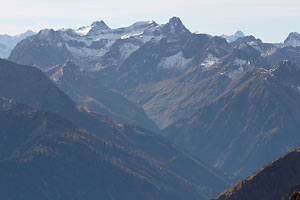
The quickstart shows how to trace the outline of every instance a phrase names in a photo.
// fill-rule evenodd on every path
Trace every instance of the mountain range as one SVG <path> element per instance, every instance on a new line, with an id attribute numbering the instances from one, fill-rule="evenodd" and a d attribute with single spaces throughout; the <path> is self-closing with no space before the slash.
<path id="1" fill-rule="evenodd" d="M 179 18 L 173 17 L 165 24 L 158 24 L 154 21 L 138 22 L 128 27 L 112 29 L 100 20 L 78 29 L 46 29 L 19 42 L 11 52 L 8 60 L 0 60 L 0 94 L 2 105 L 3 122 L 7 123 L 7 130 L 2 133 L 4 139 L 9 132 L 12 137 L 3 147 L 3 165 L 0 157 L 0 172 L 5 178 L 1 185 L 7 187 L 7 195 L 27 194 L 26 198 L 37 198 L 29 194 L 35 187 L 39 188 L 38 198 L 75 199 L 102 197 L 106 199 L 148 199 L 206 199 L 215 197 L 233 182 L 245 179 L 222 194 L 217 199 L 272 199 L 289 198 L 300 182 L 296 168 L 289 168 L 289 155 L 297 154 L 300 143 L 298 131 L 300 122 L 300 36 L 297 32 L 290 33 L 285 41 L 277 44 L 267 43 L 256 37 L 238 31 L 232 36 L 213 36 L 188 30 Z M 35 177 L 33 186 L 24 187 L 21 183 L 30 176 Z M 19 192 L 13 194 L 9 188 L 16 184 Z M 20 180 L 4 174 L 20 174 Z M 23 129 L 26 134 L 21 137 L 14 136 Z M 64 184 L 77 183 L 63 191 Z M 288 183 L 291 174 L 288 170 L 295 172 L 295 177 Z M 15 128 L 12 124 L 18 120 L 23 123 Z M 65 180 L 59 178 L 63 174 L 67 176 Z M 99 192 L 95 185 L 104 188 Z M 72 195 L 71 190 L 79 191 Z M 83 179 L 83 174 L 90 174 Z M 50 170 L 50 166 L 58 170 Z M 17 195 L 10 198 L 17 199 Z"/>
<path id="2" fill-rule="evenodd" d="M 0 96 L 5 97 L 1 99 L 1 121 L 5 126 L 1 129 L 2 146 L 0 161 L 1 185 L 7 191 L 1 196 L 11 199 L 19 199 L 21 194 L 25 199 L 46 198 L 50 196 L 55 199 L 62 199 L 66 198 L 79 199 L 85 198 L 96 199 L 100 197 L 106 198 L 121 199 L 125 197 L 131 199 L 139 199 L 145 195 L 150 199 L 206 199 L 213 196 L 226 187 L 227 183 L 220 174 L 191 156 L 178 149 L 165 139 L 158 135 L 137 127 L 118 123 L 85 107 L 78 106 L 52 83 L 50 79 L 38 69 L 33 67 L 18 65 L 5 60 L 0 60 L 1 81 Z M 31 192 L 37 188 L 37 192 Z"/>
<path id="3" fill-rule="evenodd" d="M 283 54 L 279 52 L 286 48 L 298 48 L 290 46 L 282 46 L 264 43 L 253 36 L 243 36 L 242 32 L 237 32 L 237 39 L 229 43 L 221 37 L 214 37 L 204 34 L 191 33 L 183 24 L 179 18 L 174 17 L 170 19 L 168 23 L 160 25 L 152 21 L 144 22 L 138 22 L 129 27 L 114 29 L 110 29 L 103 21 L 95 22 L 89 26 L 76 29 L 63 29 L 55 31 L 50 29 L 40 31 L 37 35 L 19 43 L 12 53 L 9 59 L 18 63 L 37 66 L 41 68 L 48 68 L 58 64 L 63 65 L 68 59 L 87 71 L 94 79 L 99 79 L 111 88 L 115 89 L 131 100 L 142 106 L 147 114 L 160 128 L 164 128 L 182 118 L 188 115 L 199 107 L 200 100 L 195 101 L 196 106 L 189 106 L 190 110 L 185 106 L 178 108 L 180 104 L 186 105 L 186 95 L 174 97 L 174 93 L 185 94 L 181 92 L 172 92 L 172 95 L 164 94 L 170 92 L 174 86 L 167 86 L 175 83 L 169 83 L 197 66 L 207 69 L 221 58 L 229 54 L 235 54 L 243 62 L 251 62 L 251 65 L 268 69 L 274 67 L 282 60 L 291 60 L 296 62 L 300 52 L 287 53 Z M 171 98 L 174 106 L 164 103 Z M 184 89 L 189 96 L 190 89 Z M 297 41 L 294 36 L 291 40 Z M 206 96 L 201 94 L 202 98 Z"/>
<path id="4" fill-rule="evenodd" d="M 198 199 L 199 193 L 197 186 L 188 183 L 183 179 L 176 176 L 170 171 L 162 168 L 137 152 L 130 150 L 99 137 L 83 129 L 78 129 L 67 121 L 57 116 L 31 109 L 30 107 L 14 102 L 16 101 L 1 98 L 0 102 L 1 108 L 0 117 L 3 124 L 1 131 L 1 153 L 0 171 L 1 177 L 1 198 L 8 199 L 43 199 L 47 198 L 58 199 L 99 199 L 99 197 L 106 199 L 155 199 L 180 199 L 184 198 L 193 199 Z M 183 191 L 189 191 L 189 194 L 181 195 Z M 17 119 L 18 124 L 14 125 Z"/>
<path id="5" fill-rule="evenodd" d="M 159 129 L 153 121 L 148 118 L 141 106 L 139 106 L 134 102 L 125 97 L 117 91 L 110 88 L 98 79 L 93 78 L 82 69 L 71 61 L 67 61 L 62 65 L 57 65 L 53 67 L 47 68 L 42 69 L 58 87 L 70 97 L 71 97 L 73 101 L 81 105 L 86 106 L 104 115 L 106 115 L 119 122 L 128 124 L 135 125 L 146 128 L 155 132 L 157 132 Z"/>
<path id="6" fill-rule="evenodd" d="M 290 150 L 299 146 L 299 135 L 298 133 L 300 121 L 300 94 L 298 89 L 300 72 L 299 68 L 290 62 L 281 62 L 275 69 L 269 70 L 247 66 L 245 70 L 240 77 L 229 83 L 230 87 L 219 97 L 214 101 L 203 106 L 193 115 L 179 121 L 163 130 L 163 134 L 167 136 L 170 140 L 183 147 L 209 164 L 226 171 L 244 177 L 254 173 L 257 169 Z"/>

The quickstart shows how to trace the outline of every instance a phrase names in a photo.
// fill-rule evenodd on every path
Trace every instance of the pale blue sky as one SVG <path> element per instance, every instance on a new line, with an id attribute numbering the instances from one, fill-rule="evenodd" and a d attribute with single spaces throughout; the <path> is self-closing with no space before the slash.
<path id="1" fill-rule="evenodd" d="M 127 26 L 137 21 L 153 20 L 159 23 L 166 23 L 170 17 L 177 16 L 181 18 L 183 22 L 192 32 L 197 31 L 214 35 L 231 34 L 240 29 L 247 34 L 251 34 L 267 42 L 282 42 L 287 36 L 289 32 L 300 32 L 300 0 L 194 0 L 154 0 L 150 1 L 136 0 L 106 0 L 104 1 L 94 0 L 0 0 L 0 35 L 5 33 L 13 35 L 23 32 L 29 29 L 36 31 L 45 28 L 76 28 L 82 26 L 91 24 L 94 20 L 104 20 L 109 27 L 114 28 L 122 26 Z"/>

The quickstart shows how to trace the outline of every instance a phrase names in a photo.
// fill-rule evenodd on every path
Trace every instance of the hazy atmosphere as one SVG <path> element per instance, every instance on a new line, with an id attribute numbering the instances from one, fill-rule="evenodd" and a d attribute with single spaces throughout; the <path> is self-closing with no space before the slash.
<path id="1" fill-rule="evenodd" d="M 0 11 L 0 34 L 9 34 L 14 35 L 24 32 L 29 29 L 36 31 L 46 28 L 53 28 L 58 29 L 64 27 L 76 28 L 90 24 L 96 20 L 103 20 L 112 28 L 129 25 L 137 21 L 149 20 L 153 20 L 159 23 L 166 23 L 171 16 L 179 16 L 190 31 L 197 31 L 214 35 L 228 34 L 232 34 L 237 30 L 241 30 L 248 35 L 254 35 L 266 42 L 282 42 L 290 32 L 300 31 L 300 1 L 296 0 L 288 0 L 284 1 L 276 0 L 246 0 L 242 1 L 238 0 L 190 0 L 186 1 L 176 0 L 167 0 L 161 1 L 157 0 L 149 1 L 132 0 L 128 1 L 113 0 L 107 1 L 88 0 L 84 1 L 76 0 L 26 0 L 22 1 L 14 0 L 6 1 L 2 0 Z"/>
<path id="2" fill-rule="evenodd" d="M 0 200 L 220 200 L 300 200 L 300 0 L 157 0 L 147 1 L 135 0 L 109 1 L 87 0 L 4 0 L 0 5 Z"/>

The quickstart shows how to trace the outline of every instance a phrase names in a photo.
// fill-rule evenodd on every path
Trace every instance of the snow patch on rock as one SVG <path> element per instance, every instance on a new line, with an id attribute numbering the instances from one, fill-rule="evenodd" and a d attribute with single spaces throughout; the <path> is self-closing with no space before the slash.
<path id="1" fill-rule="evenodd" d="M 59 42 L 58 44 L 57 42 L 57 47 L 60 48 L 63 46 L 61 42 Z"/>
<path id="2" fill-rule="evenodd" d="M 86 27 L 82 27 L 76 30 L 74 30 L 75 33 L 81 36 L 83 36 L 87 35 L 92 28 L 92 26 L 84 26 Z"/>
<path id="3" fill-rule="evenodd" d="M 129 43 L 126 43 L 120 47 L 120 50 L 122 58 L 125 59 L 129 56 L 134 52 L 139 49 L 139 46 Z"/>
<path id="4" fill-rule="evenodd" d="M 248 62 L 246 60 L 238 59 L 238 58 L 234 60 L 234 64 L 239 66 L 243 66 Z"/>
<path id="5" fill-rule="evenodd" d="M 226 74 L 229 78 L 234 79 L 240 76 L 244 72 L 244 68 L 243 66 L 247 64 L 247 61 L 245 60 L 239 59 L 237 58 L 233 61 L 233 65 L 239 67 L 231 71 Z"/>
<path id="6" fill-rule="evenodd" d="M 143 32 L 138 33 L 128 34 L 121 36 L 121 39 L 127 39 L 131 37 L 139 36 L 143 34 Z"/>
<path id="7" fill-rule="evenodd" d="M 165 58 L 162 59 L 158 65 L 159 68 L 168 69 L 185 69 L 192 60 L 192 58 L 188 59 L 187 59 L 183 57 L 183 53 L 181 51 L 176 54 L 172 56 Z"/>
<path id="8" fill-rule="evenodd" d="M 234 79 L 238 77 L 244 72 L 244 69 L 241 65 L 239 68 L 232 71 L 228 73 L 227 72 L 227 76 L 231 79 Z"/>
<path id="9" fill-rule="evenodd" d="M 290 87 L 296 91 L 300 93 L 300 86 L 291 85 Z"/>
<path id="10" fill-rule="evenodd" d="M 15 101 L 11 99 L 1 98 L 0 99 L 0 107 L 2 111 L 7 111 L 11 109 L 13 103 L 14 105 L 15 103 Z"/>
<path id="11" fill-rule="evenodd" d="M 93 49 L 84 47 L 82 48 L 76 48 L 72 47 L 67 44 L 66 45 L 67 49 L 76 57 L 94 57 L 100 52 L 97 50 Z"/>
<path id="12" fill-rule="evenodd" d="M 207 58 L 205 58 L 203 62 L 202 61 L 201 66 L 207 68 L 207 69 L 211 67 L 212 66 L 217 62 L 218 58 L 215 57 L 211 54 L 209 54 Z"/>

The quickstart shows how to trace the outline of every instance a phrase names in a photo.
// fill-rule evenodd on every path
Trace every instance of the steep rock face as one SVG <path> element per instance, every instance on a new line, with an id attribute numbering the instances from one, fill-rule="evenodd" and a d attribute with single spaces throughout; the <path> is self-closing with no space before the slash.
<path id="1" fill-rule="evenodd" d="M 276 48 L 276 46 L 272 44 L 268 43 L 264 43 L 262 40 L 258 39 L 253 36 L 245 36 L 247 37 L 242 37 L 237 39 L 237 40 L 232 43 L 233 46 L 237 46 L 242 44 L 244 43 L 249 45 L 258 51 L 259 51 L 262 56 L 266 56 L 273 52 Z"/>
<path id="2" fill-rule="evenodd" d="M 145 156 L 123 146 L 118 145 L 111 141 L 105 140 L 83 129 L 79 129 L 67 121 L 55 115 L 35 110 L 11 100 L 0 98 L 0 117 L 2 125 L 0 132 L 1 142 L 0 153 L 0 170 L 1 178 L 0 183 L 2 190 L 0 197 L 4 199 L 42 199 L 49 198 L 57 200 L 64 199 L 97 199 L 101 198 L 108 199 L 187 199 L 197 199 L 201 198 L 200 188 L 175 175 L 170 171 L 152 162 Z"/>
<path id="3" fill-rule="evenodd" d="M 283 47 L 277 48 L 273 53 L 265 57 L 266 61 L 270 64 L 270 66 L 274 67 L 280 62 L 284 60 L 288 60 L 297 63 L 297 65 L 300 65 L 300 47 L 285 46 Z"/>
<path id="4" fill-rule="evenodd" d="M 58 31 L 54 31 L 53 29 L 46 29 L 41 31 L 36 35 L 30 37 L 18 43 L 11 53 L 8 59 L 17 63 L 34 66 L 49 67 L 54 65 L 58 63 L 64 63 L 68 59 L 72 59 L 73 57 L 71 53 L 67 50 L 66 44 Z"/>
<path id="5" fill-rule="evenodd" d="M 179 150 L 164 138 L 140 128 L 133 126 L 120 124 L 115 122 L 110 119 L 82 106 L 77 106 L 63 93 L 40 71 L 36 68 L 26 66 L 18 65 L 8 61 L 1 60 L 0 68 L 3 72 L 0 80 L 2 81 L 0 95 L 5 97 L 14 98 L 18 101 L 50 113 L 55 114 L 68 121 L 76 127 L 84 129 L 105 141 L 110 141 L 117 146 L 130 150 L 140 156 L 149 163 L 160 166 L 175 175 L 183 179 L 196 187 L 199 195 L 205 199 L 211 197 L 219 191 L 224 189 L 226 184 L 220 176 L 210 168 L 189 155 Z M 178 198 L 185 198 L 179 195 Z M 11 69 L 14 73 L 10 73 Z M 182 191 L 181 194 L 186 193 Z M 32 84 L 31 80 L 34 80 Z M 52 91 L 50 94 L 48 91 Z"/>
<path id="6" fill-rule="evenodd" d="M 275 67 L 279 62 L 286 60 L 294 62 L 298 64 L 299 66 L 300 62 L 300 36 L 298 33 L 294 32 L 292 33 L 290 33 L 288 37 L 286 39 L 283 44 L 280 44 L 276 46 L 276 48 L 271 51 L 269 51 L 269 53 L 265 55 L 265 58 L 268 63 L 271 67 Z"/>
<path id="7" fill-rule="evenodd" d="M 97 79 L 90 77 L 86 72 L 81 69 L 71 61 L 67 61 L 64 65 L 58 65 L 44 70 L 57 86 L 77 103 L 84 106 L 88 107 L 93 110 L 103 115 L 106 115 L 117 121 L 121 123 L 129 124 L 139 126 L 154 131 L 159 131 L 158 127 L 148 118 L 143 109 L 133 102 L 129 100 L 122 95 L 118 92 L 109 88 L 102 82 Z"/>
<path id="8" fill-rule="evenodd" d="M 138 39 L 137 38 L 128 36 L 121 39 L 116 40 L 113 44 L 108 50 L 100 59 L 100 60 L 96 65 L 95 71 L 96 70 L 101 70 L 107 68 L 118 68 L 129 56 L 129 55 L 135 51 L 143 45 L 143 42 Z"/>
<path id="9" fill-rule="evenodd" d="M 101 20 L 102 21 L 96 21 L 92 23 L 88 32 L 87 33 L 88 36 L 94 36 L 107 33 L 108 32 L 111 30 L 105 23 L 105 22 Z"/>
<path id="10" fill-rule="evenodd" d="M 233 83 L 232 89 L 226 92 L 215 101 L 201 107 L 197 113 L 166 128 L 162 133 L 171 140 L 208 163 L 231 173 L 244 177 L 252 173 L 260 167 L 293 148 L 299 146 L 298 132 L 299 128 L 300 110 L 300 106 L 299 102 L 300 94 L 298 88 L 300 71 L 295 65 L 290 62 L 283 62 L 274 70 L 267 70 L 256 68 L 248 69 L 238 78 Z"/>
<path id="11" fill-rule="evenodd" d="M 243 199 L 247 200 L 258 199 L 270 200 L 277 199 L 281 199 L 285 194 L 289 192 L 292 187 L 299 183 L 300 177 L 299 165 L 300 163 L 300 148 L 292 151 L 280 158 L 275 160 L 254 174 L 244 180 L 240 182 L 230 189 L 225 191 L 218 197 L 215 199 L 222 200 L 220 199 L 233 200 L 238 200 Z"/>

